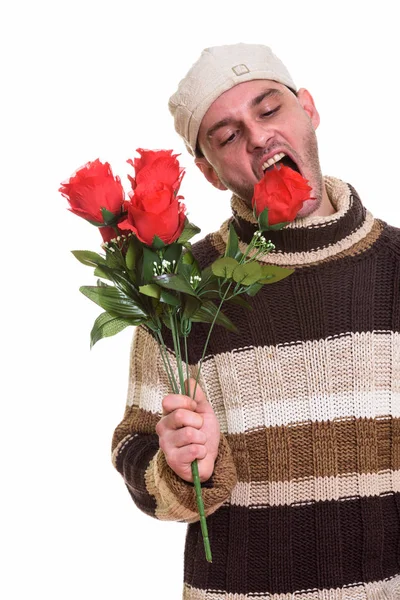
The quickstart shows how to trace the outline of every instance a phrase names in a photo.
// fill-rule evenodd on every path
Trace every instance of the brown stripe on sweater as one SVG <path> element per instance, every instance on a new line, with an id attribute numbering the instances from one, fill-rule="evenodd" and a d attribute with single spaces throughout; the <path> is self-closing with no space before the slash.
<path id="1" fill-rule="evenodd" d="M 208 564 L 201 552 L 196 552 L 199 530 L 199 523 L 192 525 L 188 532 L 186 549 L 184 578 L 187 585 L 206 590 L 223 590 L 231 594 L 285 594 L 308 590 L 339 588 L 364 581 L 373 583 L 398 574 L 400 557 L 398 548 L 400 532 L 396 500 L 397 493 L 381 496 L 337 502 L 322 502 L 296 507 L 270 507 L 251 511 L 237 506 L 222 507 L 207 519 L 211 547 L 213 551 L 213 562 Z M 234 533 L 240 531 L 240 524 L 244 519 L 248 524 L 245 555 L 243 555 L 243 539 Z M 226 549 L 231 548 L 229 569 Z M 369 547 L 365 546 L 365 535 L 369 538 Z"/>
<path id="2" fill-rule="evenodd" d="M 240 481 L 279 481 L 307 478 L 312 475 L 319 477 L 326 477 L 355 472 L 376 472 L 400 468 L 400 418 L 381 417 L 377 419 L 343 419 L 327 422 L 304 423 L 293 426 L 278 426 L 237 434 L 226 434 L 235 461 Z M 154 414 L 135 407 L 127 407 L 125 421 L 117 428 L 113 441 L 114 451 L 129 433 L 155 434 L 155 427 L 160 417 Z M 275 462 L 275 456 L 285 456 L 287 460 Z M 391 453 L 391 447 L 396 448 L 396 453 Z M 248 465 L 252 465 L 250 473 Z M 332 448 L 336 449 L 333 454 Z"/>
<path id="3" fill-rule="evenodd" d="M 353 258 L 345 268 L 342 260 L 331 263 L 324 268 L 316 267 L 307 271 L 296 269 L 294 273 L 276 284 L 266 285 L 249 301 L 253 310 L 247 310 L 235 305 L 226 305 L 223 311 L 238 328 L 239 334 L 230 332 L 219 326 L 214 328 L 207 354 L 218 354 L 246 347 L 262 347 L 324 339 L 355 333 L 390 331 L 393 325 L 393 312 L 397 301 L 396 280 L 397 258 L 384 251 L 386 247 L 382 243 L 382 253 L 376 249 L 370 260 L 364 260 Z M 194 365 L 199 361 L 202 355 L 209 326 L 201 324 L 194 324 L 189 352 L 189 362 Z M 354 280 L 369 282 L 362 296 L 354 288 Z M 353 306 L 357 306 L 358 313 L 357 324 L 352 321 Z M 306 320 L 299 321 L 299 315 L 307 315 Z M 322 305 L 324 312 L 315 312 Z M 314 299 L 318 299 L 318 306 L 314 307 Z M 310 302 L 314 309 L 310 313 Z"/>
<path id="4" fill-rule="evenodd" d="M 227 434 L 227 438 L 235 463 L 239 482 L 271 482 L 307 479 L 311 477 L 334 477 L 339 475 L 355 473 L 375 473 L 400 469 L 400 452 L 392 453 L 392 446 L 398 448 L 400 444 L 400 419 L 388 417 L 377 419 L 352 419 L 329 422 L 317 422 L 293 426 L 280 426 L 267 428 L 242 434 Z"/>
<path id="5" fill-rule="evenodd" d="M 155 414 L 135 406 L 126 405 L 124 417 L 115 430 L 112 442 L 112 451 L 114 452 L 117 447 L 125 437 L 132 433 L 155 434 L 155 428 L 157 423 L 161 418 L 159 414 Z"/>

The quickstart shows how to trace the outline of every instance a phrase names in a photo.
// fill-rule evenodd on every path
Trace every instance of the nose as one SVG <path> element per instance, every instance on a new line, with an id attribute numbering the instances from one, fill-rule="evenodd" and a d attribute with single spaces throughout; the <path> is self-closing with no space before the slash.
<path id="1" fill-rule="evenodd" d="M 251 121 L 246 124 L 247 144 L 247 148 L 249 152 L 253 152 L 257 150 L 265 148 L 268 144 L 269 140 L 273 137 L 273 134 L 269 127 L 264 123 L 261 123 L 257 121 Z"/>

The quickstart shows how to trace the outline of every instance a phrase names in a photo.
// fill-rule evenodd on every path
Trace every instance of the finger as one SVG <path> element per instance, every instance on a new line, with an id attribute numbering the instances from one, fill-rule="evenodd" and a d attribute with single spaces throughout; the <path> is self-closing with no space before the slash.
<path id="1" fill-rule="evenodd" d="M 207 438 L 206 434 L 198 429 L 191 427 L 185 427 L 180 429 L 179 429 L 170 434 L 168 442 L 177 448 L 180 448 L 190 444 L 203 445 L 207 442 Z"/>
<path id="2" fill-rule="evenodd" d="M 196 412 L 201 413 L 210 412 L 214 412 L 210 403 L 209 403 L 205 394 L 201 387 L 198 384 L 196 387 L 196 381 L 194 378 L 190 378 L 185 381 L 185 386 L 188 391 L 188 396 L 193 397 L 196 403 Z M 194 390 L 196 391 L 194 396 Z"/>
<path id="3" fill-rule="evenodd" d="M 179 408 L 168 414 L 162 419 L 163 423 L 162 424 L 163 428 L 168 429 L 177 429 L 185 427 L 192 427 L 198 429 L 202 427 L 203 423 L 203 419 L 201 415 L 191 410 L 181 409 L 183 408 Z"/>
<path id="4" fill-rule="evenodd" d="M 163 415 L 166 415 L 180 408 L 188 410 L 196 410 L 197 403 L 188 396 L 177 394 L 171 394 L 164 397 L 162 401 Z"/>
<path id="5" fill-rule="evenodd" d="M 174 455 L 174 459 L 177 464 L 185 464 L 189 465 L 195 460 L 200 460 L 205 458 L 207 454 L 207 450 L 205 445 L 190 444 L 177 449 Z"/>
<path id="6" fill-rule="evenodd" d="M 196 384 L 196 379 L 192 378 L 190 378 L 185 380 L 185 388 L 187 391 L 188 397 L 189 395 L 192 399 L 194 397 L 195 401 L 198 402 L 207 401 L 206 395 L 199 384 Z M 196 390 L 195 396 L 194 394 L 194 390 Z"/>

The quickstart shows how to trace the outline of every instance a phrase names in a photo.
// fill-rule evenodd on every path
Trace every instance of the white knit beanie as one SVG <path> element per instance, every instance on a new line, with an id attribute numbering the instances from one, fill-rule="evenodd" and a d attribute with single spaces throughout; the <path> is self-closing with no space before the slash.
<path id="1" fill-rule="evenodd" d="M 169 99 L 169 109 L 174 118 L 176 132 L 182 137 L 189 152 L 194 156 L 198 133 L 202 119 L 210 106 L 221 94 L 236 85 L 250 80 L 265 79 L 276 81 L 290 88 L 296 92 L 297 88 L 285 66 L 269 47 L 264 45 L 239 43 L 232 45 L 225 45 L 207 48 L 202 51 L 200 58 L 196 61 L 183 79 L 179 82 L 178 89 Z"/>

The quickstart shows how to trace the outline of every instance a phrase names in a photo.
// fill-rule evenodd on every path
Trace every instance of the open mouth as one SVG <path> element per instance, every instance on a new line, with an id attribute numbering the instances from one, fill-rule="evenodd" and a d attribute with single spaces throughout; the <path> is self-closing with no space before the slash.
<path id="1" fill-rule="evenodd" d="M 301 174 L 300 170 L 294 161 L 287 155 L 282 152 L 276 154 L 262 165 L 263 172 L 265 173 L 273 169 L 276 164 L 278 169 L 280 168 L 280 165 L 284 165 Z"/>

